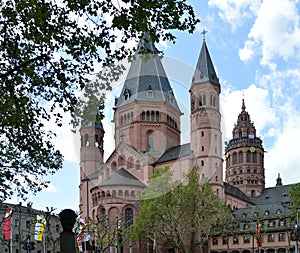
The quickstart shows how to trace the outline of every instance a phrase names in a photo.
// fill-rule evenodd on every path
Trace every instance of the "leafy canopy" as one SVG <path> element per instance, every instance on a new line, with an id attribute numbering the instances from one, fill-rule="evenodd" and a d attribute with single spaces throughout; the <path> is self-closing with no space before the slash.
<path id="1" fill-rule="evenodd" d="M 0 200 L 4 200 L 13 195 L 16 190 L 18 195 L 25 198 L 28 191 L 37 192 L 49 184 L 42 179 L 45 175 L 55 173 L 62 165 L 63 157 L 53 144 L 53 138 L 55 134 L 45 127 L 52 119 L 58 126 L 62 125 L 62 113 L 66 112 L 70 113 L 72 121 L 76 126 L 80 122 L 76 115 L 77 109 L 78 92 L 84 89 L 98 69 L 106 66 L 110 66 L 130 55 L 135 51 L 129 42 L 132 38 L 135 42 L 144 32 L 148 32 L 152 41 L 166 40 L 175 41 L 172 30 L 185 30 L 192 32 L 199 21 L 195 16 L 193 9 L 185 0 L 79 0 L 19 0 L 17 1 L 2 1 L 0 8 L 0 116 L 0 168 Z M 106 71 L 105 86 L 120 74 L 121 68 L 116 71 Z M 97 108 L 103 108 L 103 100 L 96 106 L 94 116 L 98 115 Z M 83 108 L 79 113 L 80 117 L 87 108 Z"/>
<path id="2" fill-rule="evenodd" d="M 156 169 L 154 174 L 149 183 L 149 187 L 145 189 L 142 197 L 140 201 L 140 210 L 133 228 L 133 238 L 137 239 L 141 237 L 146 240 L 148 239 L 162 243 L 166 242 L 180 252 L 195 252 L 196 249 L 204 245 L 216 224 L 221 223 L 231 215 L 227 207 L 217 195 L 213 191 L 207 180 L 199 180 L 199 167 L 193 167 L 186 176 L 185 183 L 176 181 L 172 182 L 172 171 L 167 167 L 162 169 Z"/>

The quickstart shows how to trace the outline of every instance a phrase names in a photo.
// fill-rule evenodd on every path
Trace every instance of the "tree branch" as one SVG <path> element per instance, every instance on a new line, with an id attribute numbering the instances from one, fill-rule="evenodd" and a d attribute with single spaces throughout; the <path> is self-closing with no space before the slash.
<path id="1" fill-rule="evenodd" d="M 18 71 L 34 62 L 39 60 L 46 59 L 48 60 L 49 58 L 50 57 L 46 54 L 42 54 L 38 56 L 27 61 L 26 61 L 19 65 L 9 70 L 3 74 L 0 74 L 0 78 L 6 79 L 16 71 Z"/>

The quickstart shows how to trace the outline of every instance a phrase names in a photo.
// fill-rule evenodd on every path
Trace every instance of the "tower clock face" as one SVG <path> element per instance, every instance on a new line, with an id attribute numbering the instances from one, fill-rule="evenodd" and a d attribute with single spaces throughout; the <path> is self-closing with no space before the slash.
<path id="1" fill-rule="evenodd" d="M 249 151 L 250 149 L 250 152 L 255 152 L 255 148 L 254 147 L 250 147 Z"/>

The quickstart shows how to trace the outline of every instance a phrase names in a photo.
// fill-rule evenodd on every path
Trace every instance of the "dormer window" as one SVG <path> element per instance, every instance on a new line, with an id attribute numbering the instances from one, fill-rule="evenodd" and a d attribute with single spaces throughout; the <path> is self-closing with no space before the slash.
<path id="1" fill-rule="evenodd" d="M 123 95 L 124 95 L 125 100 L 128 100 L 130 98 L 131 94 L 130 90 L 126 88 L 124 91 Z"/>
<path id="2" fill-rule="evenodd" d="M 151 84 L 150 83 L 147 89 L 147 97 L 153 97 L 153 92 Z"/>
<path id="3" fill-rule="evenodd" d="M 268 216 L 270 214 L 269 211 L 270 210 L 265 210 L 265 216 Z"/>

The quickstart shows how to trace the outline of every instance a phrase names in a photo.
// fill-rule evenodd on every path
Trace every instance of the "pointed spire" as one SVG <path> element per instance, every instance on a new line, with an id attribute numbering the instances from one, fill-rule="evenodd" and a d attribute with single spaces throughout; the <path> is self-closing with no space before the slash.
<path id="1" fill-rule="evenodd" d="M 199 57 L 197 63 L 192 82 L 195 83 L 201 83 L 209 81 L 210 82 L 215 84 L 220 85 L 219 80 L 216 73 L 206 44 L 205 35 L 207 31 L 203 30 L 202 35 L 203 33 L 203 42 Z"/>
<path id="2" fill-rule="evenodd" d="M 242 100 L 242 112 L 245 112 L 246 106 L 245 107 L 244 97 Z"/>
<path id="3" fill-rule="evenodd" d="M 131 63 L 124 85 L 119 98 L 116 103 L 116 108 L 135 101 L 146 101 L 165 102 L 177 110 L 180 111 L 172 89 L 166 74 L 159 55 L 159 51 L 151 40 L 149 34 L 145 33 L 143 37 L 140 39 L 134 59 Z"/>
<path id="4" fill-rule="evenodd" d="M 154 44 L 150 39 L 150 36 L 146 31 L 143 36 L 140 40 L 138 44 L 136 53 L 137 55 L 140 54 L 157 54 L 161 52 L 156 48 Z"/>
<path id="5" fill-rule="evenodd" d="M 276 186 L 282 186 L 282 180 L 280 176 L 280 173 L 278 173 L 278 178 L 276 180 Z"/>

